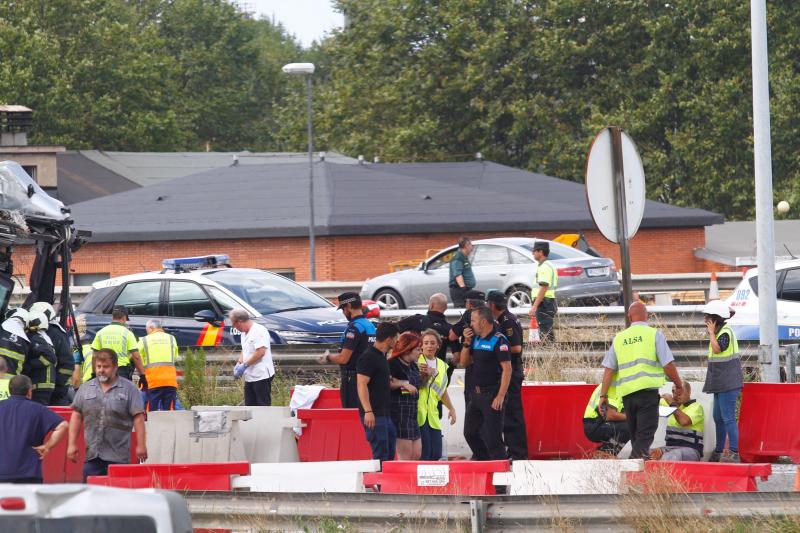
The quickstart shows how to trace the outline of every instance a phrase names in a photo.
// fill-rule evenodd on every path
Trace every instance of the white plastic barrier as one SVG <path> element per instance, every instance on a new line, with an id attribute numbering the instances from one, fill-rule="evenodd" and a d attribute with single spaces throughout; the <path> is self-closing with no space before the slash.
<path id="1" fill-rule="evenodd" d="M 460 457 L 469 458 L 473 455 L 463 435 L 463 428 L 465 412 L 464 387 L 464 369 L 456 369 L 452 374 L 450 383 L 447 390 L 450 399 L 456 411 L 456 423 L 452 426 L 447 418 L 447 408 L 443 406 L 443 419 L 441 422 L 443 437 L 443 452 L 449 458 Z"/>
<path id="2" fill-rule="evenodd" d="M 640 460 L 576 460 L 554 461 L 513 461 L 511 472 L 495 473 L 493 479 L 494 485 L 507 485 L 509 495 L 539 495 L 614 494 L 620 494 L 626 491 L 625 477 L 624 472 L 644 471 L 644 461 Z"/>
<path id="3" fill-rule="evenodd" d="M 380 472 L 380 460 L 365 460 L 363 461 L 345 461 L 302 463 L 263 463 L 251 464 L 251 475 L 234 478 L 232 482 L 235 489 L 248 489 L 252 492 L 334 493 L 358 493 L 365 492 L 363 477 L 364 472 Z"/>
<path id="4" fill-rule="evenodd" d="M 199 413 L 192 411 L 150 411 L 148 415 L 146 425 L 148 456 L 147 462 L 153 464 L 217 462 L 242 461 L 246 459 L 239 430 L 241 421 L 251 418 L 248 411 L 235 412 Z"/>
<path id="5" fill-rule="evenodd" d="M 704 458 L 706 459 L 710 456 L 714 449 L 716 442 L 715 424 L 713 418 L 713 394 L 707 394 L 702 392 L 704 382 L 699 382 L 689 381 L 691 388 L 691 398 L 696 400 L 703 407 L 704 413 Z M 665 446 L 666 431 L 668 418 L 662 417 L 659 420 L 659 426 L 656 432 L 654 441 L 651 447 L 653 449 Z M 622 458 L 629 458 L 631 450 L 631 445 L 629 441 L 617 457 Z M 660 394 L 668 393 L 672 393 L 672 383 L 668 382 L 660 388 Z"/>
<path id="6" fill-rule="evenodd" d="M 238 436 L 244 453 L 243 460 L 253 463 L 265 463 L 298 462 L 299 458 L 293 428 L 301 426 L 299 420 L 291 416 L 289 407 L 282 406 L 266 407 L 240 406 L 195 406 L 191 410 L 208 412 L 221 411 L 233 413 L 247 413 L 246 421 L 238 423 Z"/>

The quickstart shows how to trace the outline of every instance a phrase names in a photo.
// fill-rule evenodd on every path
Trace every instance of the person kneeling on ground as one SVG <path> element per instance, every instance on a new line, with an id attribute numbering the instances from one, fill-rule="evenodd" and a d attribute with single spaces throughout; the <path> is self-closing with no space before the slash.
<path id="1" fill-rule="evenodd" d="M 669 417 L 666 434 L 666 446 L 655 450 L 651 450 L 651 457 L 656 460 L 679 461 L 700 461 L 703 456 L 703 443 L 704 411 L 702 406 L 695 400 L 690 399 L 691 395 L 691 388 L 688 382 L 684 381 L 682 390 L 676 391 L 673 387 L 673 395 L 666 394 L 662 395 L 661 406 L 677 407 L 676 411 Z"/>
<path id="2" fill-rule="evenodd" d="M 609 400 L 604 413 L 600 413 L 599 400 L 601 385 L 597 385 L 587 405 L 584 415 L 584 432 L 587 439 L 593 442 L 602 443 L 597 452 L 616 456 L 630 439 L 630 434 L 621 398 L 616 395 L 613 389 L 609 391 Z"/>

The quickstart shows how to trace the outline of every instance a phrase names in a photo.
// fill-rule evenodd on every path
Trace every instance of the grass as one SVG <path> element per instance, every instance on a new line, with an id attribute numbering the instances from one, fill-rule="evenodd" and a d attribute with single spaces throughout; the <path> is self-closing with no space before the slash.
<path id="1" fill-rule="evenodd" d="M 222 405 L 242 405 L 244 396 L 244 381 L 223 379 L 220 377 L 232 375 L 234 360 L 218 364 L 209 364 L 204 349 L 188 349 L 184 354 L 182 365 L 184 373 L 178 392 L 183 407 L 187 409 L 195 405 L 217 406 Z M 288 406 L 292 387 L 298 384 L 320 384 L 338 388 L 338 375 L 326 369 L 315 369 L 311 371 L 283 370 L 276 362 L 275 367 L 276 372 L 272 384 L 272 406 Z"/>

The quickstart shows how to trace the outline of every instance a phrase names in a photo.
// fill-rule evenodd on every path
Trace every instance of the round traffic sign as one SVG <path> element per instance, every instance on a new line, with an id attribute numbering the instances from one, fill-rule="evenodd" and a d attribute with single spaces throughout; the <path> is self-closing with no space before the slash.
<path id="1" fill-rule="evenodd" d="M 591 145 L 587 159 L 585 180 L 587 200 L 592 218 L 602 235 L 611 242 L 618 243 L 622 233 L 618 227 L 615 197 L 615 180 L 613 167 L 612 136 L 610 128 L 606 128 L 598 134 Z M 640 156 L 632 139 L 625 132 L 621 130 L 621 146 L 624 175 L 624 182 L 626 214 L 626 225 L 624 234 L 628 240 L 636 234 L 643 216 L 645 201 L 645 180 L 644 171 Z"/>

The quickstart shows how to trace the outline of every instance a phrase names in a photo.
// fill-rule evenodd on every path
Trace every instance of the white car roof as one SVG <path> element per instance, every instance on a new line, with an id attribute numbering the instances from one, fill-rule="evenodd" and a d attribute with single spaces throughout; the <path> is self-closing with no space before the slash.
<path id="1" fill-rule="evenodd" d="M 202 274 L 217 271 L 224 269 L 204 269 L 177 273 L 173 271 L 153 271 L 127 275 L 108 279 L 96 282 L 92 286 L 96 289 L 115 286 L 131 281 L 154 279 L 175 279 L 192 280 L 204 285 L 214 285 L 214 281 Z"/>
<path id="2" fill-rule="evenodd" d="M 782 270 L 791 268 L 800 267 L 800 258 L 798 259 L 777 261 L 775 266 L 776 270 Z M 758 274 L 758 268 L 750 268 L 746 273 L 744 277 L 748 279 Z"/>

